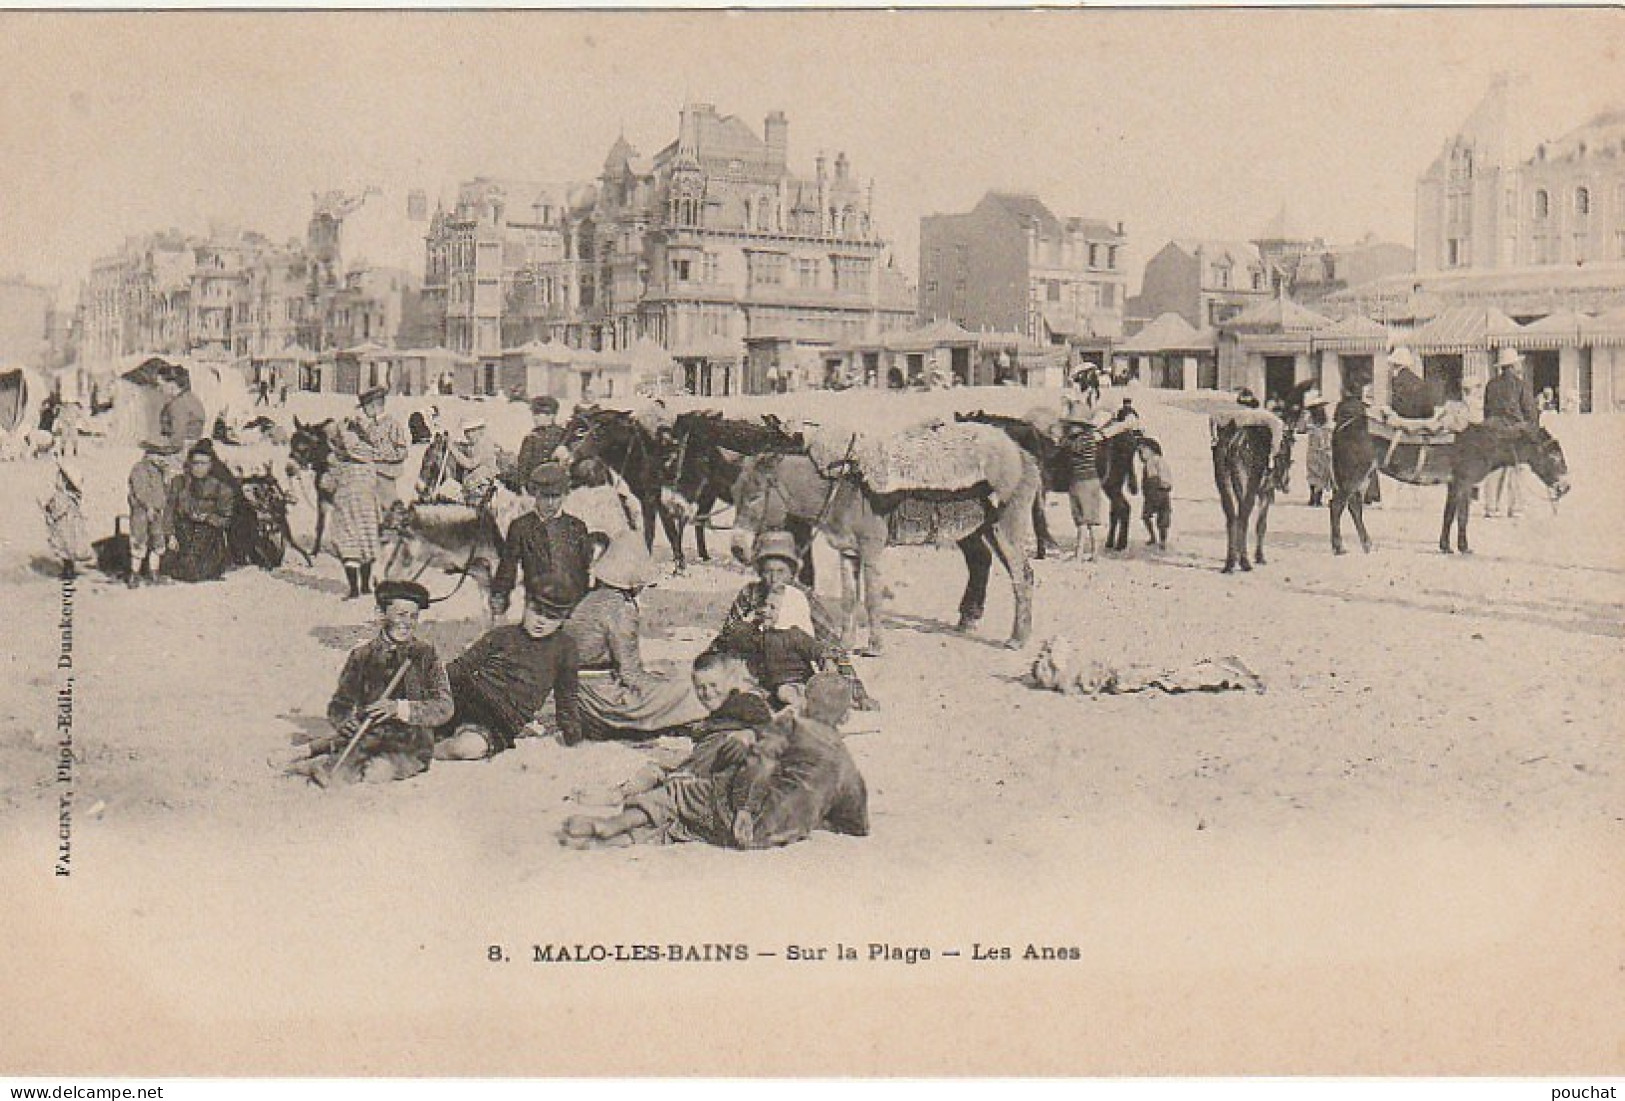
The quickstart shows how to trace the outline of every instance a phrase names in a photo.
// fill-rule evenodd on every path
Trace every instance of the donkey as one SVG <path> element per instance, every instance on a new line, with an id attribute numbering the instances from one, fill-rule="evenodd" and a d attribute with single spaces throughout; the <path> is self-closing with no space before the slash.
<path id="1" fill-rule="evenodd" d="M 735 504 L 734 491 L 744 457 L 766 453 L 799 453 L 806 448 L 801 434 L 788 432 L 778 422 L 762 423 L 724 418 L 719 412 L 696 411 L 680 414 L 674 421 L 663 459 L 664 481 L 663 500 L 674 513 L 693 521 L 698 555 L 702 561 L 710 561 L 705 535 L 710 517 L 719 503 Z M 811 552 L 812 525 L 792 518 L 785 527 L 794 535 L 801 560 L 799 580 L 810 588 L 816 583 Z"/>
<path id="2" fill-rule="evenodd" d="M 1268 511 L 1276 493 L 1288 493 L 1293 433 L 1276 419 L 1280 440 L 1272 457 L 1271 452 L 1272 426 L 1264 421 L 1248 422 L 1214 414 L 1210 420 L 1214 477 L 1226 518 L 1227 550 L 1223 573 L 1251 570 L 1247 552 L 1248 524 L 1253 512 L 1257 509 L 1255 562 L 1265 565 L 1264 544 Z"/>
<path id="3" fill-rule="evenodd" d="M 965 490 L 934 490 L 875 494 L 854 476 L 827 476 L 808 455 L 766 454 L 745 459 L 734 493 L 737 513 L 732 546 L 736 557 L 744 561 L 760 531 L 783 527 L 786 517 L 809 521 L 842 555 L 844 596 L 849 610 L 843 640 L 847 649 L 856 649 L 859 615 L 867 613 L 869 641 L 862 653 L 877 657 L 883 650 L 882 609 L 885 593 L 882 571 L 883 552 L 889 545 L 923 545 L 957 541 L 970 574 L 959 607 L 958 631 L 973 631 L 983 615 L 991 561 L 995 555 L 1011 577 L 1015 611 L 1009 649 L 1024 646 L 1031 634 L 1033 573 L 1027 552 L 1032 504 L 1040 489 L 1040 475 L 1034 459 L 1002 433 L 990 432 L 983 443 L 982 469 L 990 472 L 989 481 Z"/>
<path id="4" fill-rule="evenodd" d="M 686 519 L 667 505 L 663 493 L 666 483 L 663 442 L 652 434 L 629 411 L 586 407 L 577 410 L 566 425 L 565 444 L 571 451 L 572 464 L 591 458 L 599 459 L 619 475 L 640 503 L 646 547 L 652 552 L 654 540 L 654 522 L 657 514 L 673 552 L 675 572 L 681 573 L 687 568 L 681 540 Z"/>

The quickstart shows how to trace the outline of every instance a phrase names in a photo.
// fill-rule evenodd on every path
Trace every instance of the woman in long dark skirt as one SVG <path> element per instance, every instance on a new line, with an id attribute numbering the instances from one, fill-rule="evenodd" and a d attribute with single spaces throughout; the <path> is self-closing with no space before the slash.
<path id="1" fill-rule="evenodd" d="M 172 528 L 170 552 L 163 559 L 163 571 L 173 579 L 187 583 L 222 578 L 229 561 L 227 537 L 235 507 L 235 495 L 232 488 L 214 472 L 215 457 L 211 449 L 195 446 L 188 452 L 186 471 L 173 479 L 168 488 L 168 511 Z"/>

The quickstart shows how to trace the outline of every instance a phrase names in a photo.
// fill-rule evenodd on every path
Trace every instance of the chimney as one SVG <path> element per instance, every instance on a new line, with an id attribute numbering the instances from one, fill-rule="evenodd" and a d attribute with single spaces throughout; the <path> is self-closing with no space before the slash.
<path id="1" fill-rule="evenodd" d="M 826 171 L 827 161 L 825 153 L 821 150 L 817 156 L 815 161 L 816 171 L 816 180 L 821 184 L 825 181 L 827 173 Z"/>
<path id="2" fill-rule="evenodd" d="M 774 166 L 782 169 L 787 166 L 788 133 L 788 122 L 783 110 L 775 110 L 767 114 L 764 125 L 764 135 L 770 163 Z"/>
<path id="3" fill-rule="evenodd" d="M 844 151 L 840 151 L 837 155 L 835 163 L 835 176 L 837 180 L 843 181 L 847 179 L 849 170 L 849 161 Z"/>

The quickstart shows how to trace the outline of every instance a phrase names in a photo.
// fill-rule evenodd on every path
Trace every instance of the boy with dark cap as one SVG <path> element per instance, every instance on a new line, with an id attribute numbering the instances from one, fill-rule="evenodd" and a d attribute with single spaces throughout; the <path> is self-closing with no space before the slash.
<path id="1" fill-rule="evenodd" d="M 560 739 L 567 746 L 581 740 L 577 693 L 577 661 L 573 642 L 561 629 L 570 608 L 530 596 L 520 625 L 500 624 L 481 637 L 448 665 L 448 676 L 455 707 L 455 717 L 437 732 L 434 757 L 445 760 L 483 760 L 513 747 L 517 738 L 540 722 L 540 711 L 551 695 Z"/>
<path id="2" fill-rule="evenodd" d="M 559 463 L 544 462 L 531 471 L 527 487 L 534 495 L 533 510 L 512 521 L 491 586 L 490 607 L 494 619 L 503 619 L 522 564 L 527 598 L 537 598 L 554 606 L 571 609 L 587 591 L 593 550 L 585 522 L 561 511 L 563 500 L 569 489 L 569 475 Z"/>
<path id="3" fill-rule="evenodd" d="M 429 603 L 428 592 L 416 582 L 387 580 L 376 585 L 376 598 L 381 617 L 379 635 L 350 652 L 326 714 L 336 733 L 311 742 L 286 769 L 290 774 L 306 776 L 319 783 L 361 780 L 377 782 L 409 778 L 428 769 L 434 754 L 434 730 L 452 719 L 454 707 L 447 675 L 432 644 L 415 636 L 419 616 Z"/>
<path id="4" fill-rule="evenodd" d="M 560 460 L 568 455 L 565 451 L 566 429 L 557 423 L 559 400 L 549 395 L 542 395 L 531 400 L 533 427 L 522 442 L 516 466 L 516 476 L 521 486 L 527 485 L 531 473 L 541 464 Z"/>

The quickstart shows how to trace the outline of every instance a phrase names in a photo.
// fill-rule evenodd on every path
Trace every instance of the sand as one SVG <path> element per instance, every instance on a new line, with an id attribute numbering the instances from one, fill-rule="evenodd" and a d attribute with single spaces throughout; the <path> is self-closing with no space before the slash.
<path id="1" fill-rule="evenodd" d="M 1436 551 L 1442 492 L 1384 484 L 1385 505 L 1368 513 L 1376 553 L 1331 556 L 1325 512 L 1306 507 L 1300 453 L 1292 491 L 1272 512 L 1268 564 L 1247 575 L 1222 576 L 1223 530 L 1206 453 L 1205 400 L 1135 391 L 1135 403 L 1167 449 L 1176 480 L 1172 546 L 1148 550 L 1138 520 L 1126 555 L 1038 563 L 1035 641 L 1059 632 L 1111 660 L 1165 664 L 1234 652 L 1264 676 L 1267 693 L 1068 699 L 1021 683 L 1036 648 L 1006 652 L 1010 588 L 996 572 L 983 628 L 968 638 L 950 631 L 964 570 L 957 552 L 906 548 L 892 552 L 889 653 L 858 666 L 883 708 L 847 740 L 869 784 L 873 833 L 749 855 L 697 846 L 575 853 L 553 841 L 573 789 L 619 781 L 639 764 L 636 749 L 529 742 L 487 764 L 440 764 L 410 783 L 326 792 L 276 777 L 265 760 L 319 720 L 346 650 L 369 634 L 369 608 L 344 602 L 337 563 L 235 572 L 216 584 L 127 589 L 90 575 L 74 596 L 74 747 L 70 877 L 55 876 L 59 582 L 39 569 L 46 463 L 0 468 L 0 575 L 10 627 L 0 711 L 0 923 L 8 943 L 0 1071 L 55 1074 L 406 1073 L 1595 1073 L 1625 1070 L 1619 1022 L 1625 1019 L 1625 773 L 1617 708 L 1625 617 L 1625 418 L 1551 417 L 1577 487 L 1557 513 L 1536 499 L 1518 520 L 1473 518 L 1471 559 Z M 922 395 L 815 394 L 727 403 L 882 429 L 959 408 L 1023 413 L 1043 398 L 1032 391 L 970 390 Z M 745 574 L 718 561 L 662 583 L 644 599 L 651 656 L 680 660 L 701 648 Z M 748 963 L 532 963 L 534 945 L 745 943 Z M 109 532 L 134 451 L 92 441 L 83 455 L 92 532 Z M 430 615 L 426 630 L 447 655 L 478 632 L 479 599 L 468 585 Z M 480 402 L 499 440 L 514 448 L 527 419 L 522 406 Z M 868 958 L 870 943 L 933 951 L 915 964 Z M 1051 498 L 1050 519 L 1063 544 L 1074 538 L 1063 500 Z M 1021 960 L 1028 945 L 1076 949 L 1077 959 Z M 825 948 L 825 961 L 790 962 L 789 947 Z M 301 395 L 302 417 L 344 404 Z M 973 959 L 978 949 L 1013 948 L 1011 961 Z M 832 960 L 837 943 L 858 947 L 858 962 Z"/>

